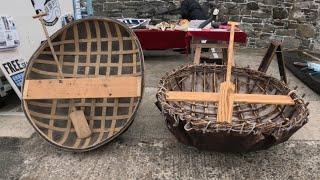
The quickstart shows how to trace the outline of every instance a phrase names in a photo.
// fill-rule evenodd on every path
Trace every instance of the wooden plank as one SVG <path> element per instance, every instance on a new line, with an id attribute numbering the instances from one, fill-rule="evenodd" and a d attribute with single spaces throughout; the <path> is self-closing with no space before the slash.
<path id="1" fill-rule="evenodd" d="M 234 99 L 235 85 L 231 82 L 225 82 L 221 84 L 220 89 L 220 94 L 218 103 L 218 107 L 217 122 L 223 122 L 232 123 L 232 119 Z"/>
<path id="2" fill-rule="evenodd" d="M 200 47 L 203 48 L 213 48 L 224 49 L 228 49 L 228 44 L 224 44 L 208 43 L 203 44 L 205 43 L 196 43 L 191 45 L 193 49 L 194 48 Z"/>
<path id="3" fill-rule="evenodd" d="M 227 61 L 228 51 L 228 49 L 222 49 L 222 57 L 223 55 L 222 60 L 223 58 L 222 63 L 224 65 L 226 65 Z"/>
<path id="4" fill-rule="evenodd" d="M 141 77 L 123 76 L 115 76 L 113 77 L 87 78 L 74 78 L 58 80 L 59 79 L 45 80 L 26 80 L 23 98 L 27 100 L 34 99 L 59 99 L 82 98 L 104 98 L 111 97 L 109 98 L 124 97 L 141 97 L 141 91 L 137 89 L 141 88 Z"/>
<path id="5" fill-rule="evenodd" d="M 200 64 L 201 53 L 202 49 L 201 47 L 197 47 L 195 51 L 194 62 L 194 64 L 198 64 L 196 65 Z"/>
<path id="6" fill-rule="evenodd" d="M 235 102 L 252 104 L 269 104 L 290 105 L 294 105 L 294 102 L 292 98 L 288 96 L 284 95 L 270 95 L 250 94 L 234 94 L 234 100 Z M 198 102 L 218 102 L 219 100 L 220 93 L 200 92 L 184 92 L 168 91 L 170 92 L 166 92 L 167 96 L 166 100 L 169 101 L 179 101 Z"/>
<path id="7" fill-rule="evenodd" d="M 174 91 L 170 91 L 166 93 L 167 97 L 166 98 L 167 101 L 183 101 L 200 102 L 218 102 L 219 98 L 219 94 L 218 93 L 204 92 L 182 92 Z"/>
<path id="8" fill-rule="evenodd" d="M 282 95 L 268 95 L 250 94 L 235 94 L 235 100 L 236 102 L 254 104 L 263 104 L 288 105 L 294 105 L 295 103 L 291 97 L 290 96 Z"/>
<path id="9" fill-rule="evenodd" d="M 87 138 L 90 136 L 91 136 L 92 132 L 89 126 L 88 122 L 85 117 L 84 113 L 81 109 L 80 111 L 75 111 L 71 113 L 70 114 L 69 116 L 72 122 L 72 124 L 74 128 L 78 138 L 82 139 Z"/>
<path id="10" fill-rule="evenodd" d="M 281 42 L 276 41 L 272 41 L 272 42 L 269 46 L 267 51 L 258 69 L 258 71 L 266 73 L 271 63 L 271 62 L 275 55 L 276 55 L 277 59 L 280 76 L 282 81 L 286 83 L 287 85 L 287 78 L 285 69 L 284 64 L 284 60 L 283 53 L 281 45 Z"/>
<path id="11" fill-rule="evenodd" d="M 258 71 L 260 71 L 266 73 L 270 65 L 273 58 L 274 58 L 275 52 L 277 47 L 275 46 L 271 43 L 269 46 L 269 47 L 258 69 Z"/>
<path id="12" fill-rule="evenodd" d="M 269 46 L 265 55 L 263 58 L 263 59 L 258 69 L 258 71 L 266 73 L 271 63 L 271 62 L 275 55 L 275 53 L 278 47 L 278 44 L 272 42 Z"/>
<path id="13" fill-rule="evenodd" d="M 281 80 L 287 84 L 288 84 L 288 83 L 285 67 L 284 62 L 284 58 L 282 49 L 281 45 L 279 45 L 276 52 L 278 64 L 279 72 L 281 79 Z"/>
<path id="14" fill-rule="evenodd" d="M 306 52 L 302 52 L 303 54 L 315 60 L 320 61 L 320 58 L 317 57 Z"/>
<path id="15" fill-rule="evenodd" d="M 137 93 L 136 93 L 138 97 L 142 96 L 142 87 L 145 85 L 141 84 L 144 82 L 142 82 L 142 78 L 140 77 L 138 78 L 137 79 L 137 84 L 136 89 L 137 87 Z"/>

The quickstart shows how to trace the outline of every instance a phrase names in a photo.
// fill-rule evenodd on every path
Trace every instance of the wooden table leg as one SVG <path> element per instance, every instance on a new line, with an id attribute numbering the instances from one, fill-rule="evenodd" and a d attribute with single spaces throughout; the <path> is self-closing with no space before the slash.
<path id="1" fill-rule="evenodd" d="M 222 48 L 222 64 L 225 65 L 226 65 L 228 54 L 228 49 L 224 48 Z"/>

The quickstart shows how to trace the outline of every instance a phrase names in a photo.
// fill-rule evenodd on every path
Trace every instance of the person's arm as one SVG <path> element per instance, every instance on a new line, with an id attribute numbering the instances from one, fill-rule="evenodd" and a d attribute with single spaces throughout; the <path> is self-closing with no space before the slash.
<path id="1" fill-rule="evenodd" d="M 181 4 L 181 8 L 180 12 L 182 19 L 188 19 L 189 17 L 189 5 L 187 0 L 184 0 Z"/>

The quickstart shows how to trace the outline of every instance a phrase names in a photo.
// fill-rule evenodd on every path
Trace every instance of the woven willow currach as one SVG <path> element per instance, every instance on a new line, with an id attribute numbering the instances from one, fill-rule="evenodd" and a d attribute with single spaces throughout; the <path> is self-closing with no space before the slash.
<path id="1" fill-rule="evenodd" d="M 131 89 L 135 89 L 140 92 L 139 96 L 116 97 L 86 98 L 71 98 L 41 99 L 35 100 L 23 99 L 23 105 L 24 111 L 31 124 L 42 137 L 54 145 L 68 150 L 77 151 L 87 151 L 98 147 L 109 142 L 122 133 L 130 126 L 140 103 L 143 87 L 143 83 L 136 83 L 138 87 L 131 87 Z M 52 43 L 62 69 L 64 79 L 75 78 L 79 79 L 84 78 L 103 78 L 130 77 L 139 78 L 143 81 L 143 54 L 138 40 L 133 32 L 124 25 L 110 19 L 96 18 L 90 18 L 88 19 L 76 21 L 66 26 L 60 30 L 51 37 Z M 36 80 L 45 80 L 58 79 L 58 69 L 49 47 L 48 41 L 45 41 L 34 54 L 30 60 L 25 75 L 25 81 Z M 78 138 L 69 116 L 73 109 L 82 110 L 85 116 L 92 133 L 90 137 L 82 139 Z M 127 87 L 120 90 L 125 93 L 130 85 L 124 81 L 122 85 Z M 79 88 L 67 93 L 75 93 L 82 89 Z"/>
<path id="2" fill-rule="evenodd" d="M 208 65 L 188 65 L 180 68 L 168 74 L 161 79 L 157 96 L 157 105 L 162 112 L 166 120 L 169 129 L 176 137 L 181 142 L 205 150 L 211 150 L 227 152 L 244 152 L 265 149 L 288 140 L 290 136 L 307 123 L 309 112 L 305 103 L 295 92 L 291 90 L 282 82 L 261 72 L 243 68 L 233 68 L 232 79 L 236 88 L 236 93 L 258 94 L 279 95 L 289 95 L 294 101 L 296 105 L 290 106 L 271 105 L 257 104 L 235 104 L 233 114 L 232 123 L 217 123 L 217 103 L 201 102 L 203 103 L 181 102 L 170 102 L 166 100 L 166 92 L 171 91 L 210 92 L 218 92 L 221 83 L 225 80 L 226 66 Z"/>

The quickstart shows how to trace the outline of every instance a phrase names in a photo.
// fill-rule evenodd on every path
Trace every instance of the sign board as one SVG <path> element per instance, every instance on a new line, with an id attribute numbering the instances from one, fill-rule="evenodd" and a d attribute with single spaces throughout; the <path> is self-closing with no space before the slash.
<path id="1" fill-rule="evenodd" d="M 24 77 L 24 74 L 27 64 L 23 59 L 20 59 L 16 58 L 18 59 L 2 60 L 1 59 L 1 64 L 0 69 L 1 67 L 2 72 L 5 76 L 8 81 L 21 100 L 22 97 L 22 92 L 21 94 Z"/>
<path id="2" fill-rule="evenodd" d="M 62 26 L 64 26 L 73 21 L 74 21 L 74 18 L 72 14 L 67 14 L 63 16 L 62 15 L 61 22 L 62 22 Z"/>
<path id="3" fill-rule="evenodd" d="M 54 26 L 57 22 L 58 21 L 61 14 L 60 3 L 59 5 L 59 0 L 31 0 L 31 2 L 34 7 L 37 14 L 42 13 L 48 13 L 48 15 L 43 18 L 44 21 L 46 26 Z"/>
<path id="4" fill-rule="evenodd" d="M 80 0 L 73 0 L 74 12 L 74 16 L 75 20 L 77 20 L 82 19 L 81 10 Z"/>
<path id="5" fill-rule="evenodd" d="M 76 20 L 84 18 L 91 16 L 93 16 L 93 9 L 92 0 L 73 0 L 74 12 L 74 17 Z"/>
<path id="6" fill-rule="evenodd" d="M 10 16 L 0 16 L 0 51 L 2 51 L 18 47 L 20 43 L 19 37 L 16 28 L 15 24 L 12 17 Z"/>

